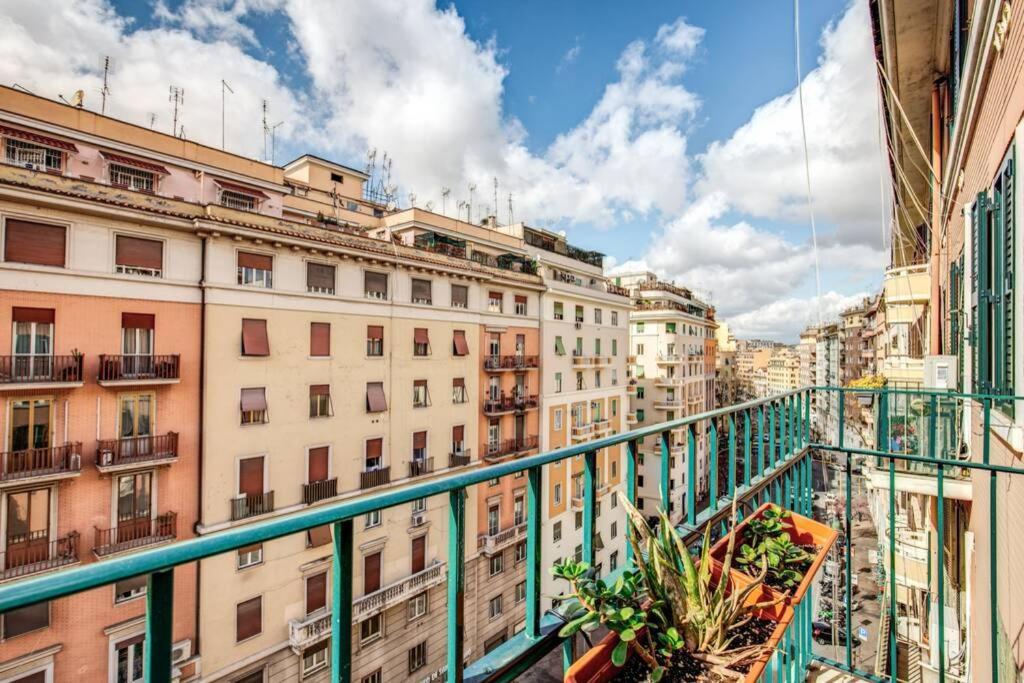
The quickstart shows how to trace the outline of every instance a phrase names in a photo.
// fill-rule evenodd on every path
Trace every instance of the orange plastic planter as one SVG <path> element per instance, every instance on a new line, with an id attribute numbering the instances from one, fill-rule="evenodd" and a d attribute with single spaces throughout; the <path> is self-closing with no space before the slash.
<path id="1" fill-rule="evenodd" d="M 799 603 L 809 590 L 829 550 L 838 538 L 838 532 L 828 526 L 809 518 L 789 511 L 790 515 L 787 521 L 789 528 L 785 530 L 793 543 L 799 545 L 815 545 L 819 549 L 804 575 L 803 581 L 794 590 L 786 591 L 775 589 L 778 593 L 789 593 L 788 602 L 794 605 Z M 761 518 L 766 510 L 775 504 L 766 502 L 752 514 L 736 525 L 735 532 L 735 553 L 743 545 L 746 530 L 750 520 Z M 711 557 L 720 563 L 723 559 L 727 550 L 728 538 L 727 535 L 714 544 L 711 550 Z M 750 576 L 741 570 L 737 569 L 733 569 L 744 576 Z"/>

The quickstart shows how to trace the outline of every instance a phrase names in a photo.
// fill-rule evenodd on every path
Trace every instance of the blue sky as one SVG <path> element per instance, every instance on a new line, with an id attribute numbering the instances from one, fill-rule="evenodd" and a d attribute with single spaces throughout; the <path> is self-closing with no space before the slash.
<path id="1" fill-rule="evenodd" d="M 573 243 L 607 252 L 614 268 L 647 268 L 707 294 L 739 334 L 791 340 L 818 312 L 796 102 L 792 3 L 787 1 L 622 3 L 469 0 L 437 6 L 428 0 L 383 0 L 367 3 L 308 0 L 168 0 L 148 2 L 64 1 L 45 6 L 0 0 L 0 31 L 10 38 L 0 55 L 0 81 L 21 83 L 49 97 L 85 87 L 88 106 L 97 106 L 99 56 L 111 53 L 117 64 L 109 113 L 141 124 L 156 114 L 156 128 L 169 128 L 168 84 L 185 87 L 185 135 L 212 145 L 220 142 L 220 79 L 225 78 L 236 92 L 228 100 L 228 149 L 251 156 L 263 154 L 258 110 L 263 97 L 270 101 L 271 122 L 280 121 L 277 162 L 308 151 L 362 168 L 369 147 L 390 154 L 402 202 L 439 203 L 441 186 L 451 187 L 453 198 L 468 198 L 468 183 L 477 183 L 476 206 L 490 202 L 492 178 L 501 184 L 499 219 L 505 219 L 508 192 L 513 194 L 516 219 L 566 232 Z M 880 196 L 874 80 L 865 0 L 816 0 L 801 7 L 802 71 L 819 243 L 824 317 L 878 287 L 885 262 L 882 232 L 885 198 Z"/>

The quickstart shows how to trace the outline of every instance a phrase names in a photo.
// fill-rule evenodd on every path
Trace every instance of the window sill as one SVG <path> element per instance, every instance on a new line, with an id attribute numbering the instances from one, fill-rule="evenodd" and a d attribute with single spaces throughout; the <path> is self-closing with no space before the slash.
<path id="1" fill-rule="evenodd" d="M 326 356 L 316 356 L 310 355 L 306 357 L 309 360 L 326 360 L 328 361 L 333 359 L 333 356 L 328 355 Z"/>

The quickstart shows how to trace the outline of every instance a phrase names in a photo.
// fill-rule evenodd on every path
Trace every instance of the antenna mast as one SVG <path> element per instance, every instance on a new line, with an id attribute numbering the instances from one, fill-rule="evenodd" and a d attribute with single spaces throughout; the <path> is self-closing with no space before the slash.
<path id="1" fill-rule="evenodd" d="M 468 186 L 469 195 L 469 199 L 467 205 L 467 222 L 472 223 L 472 210 L 473 194 L 476 189 L 476 184 L 471 182 Z"/>
<path id="2" fill-rule="evenodd" d="M 267 116 L 269 104 L 268 99 L 262 99 L 262 117 L 263 139 L 263 160 L 266 161 L 268 157 L 267 152 L 267 145 L 270 128 L 267 122 Z"/>
<path id="3" fill-rule="evenodd" d="M 514 225 L 513 214 L 513 198 L 512 193 L 509 193 L 508 198 L 508 225 Z"/>
<path id="4" fill-rule="evenodd" d="M 442 193 L 441 191 L 442 199 L 442 214 L 446 216 L 446 205 L 447 199 L 450 194 L 450 187 L 442 187 Z"/>
<path id="5" fill-rule="evenodd" d="M 104 56 L 102 61 L 103 75 L 103 84 L 100 92 L 101 94 L 101 114 L 105 116 L 105 113 L 107 98 L 111 93 L 109 86 L 109 77 L 112 73 L 114 69 L 114 65 L 110 56 Z"/>
<path id="6" fill-rule="evenodd" d="M 271 163 L 273 166 L 276 162 L 276 131 L 279 126 L 283 124 L 283 121 L 281 121 L 276 123 L 271 126 Z"/>
<path id="7" fill-rule="evenodd" d="M 493 179 L 493 191 L 494 198 L 493 205 L 493 214 L 495 219 L 493 227 L 497 227 L 498 201 L 498 180 L 496 176 Z"/>
<path id="8" fill-rule="evenodd" d="M 183 108 L 184 98 L 184 89 L 178 86 L 171 85 L 169 91 L 169 99 L 173 104 L 172 129 L 172 135 L 179 136 L 179 127 L 178 125 L 180 112 Z M 180 132 L 183 137 L 183 125 Z"/>
<path id="9" fill-rule="evenodd" d="M 230 92 L 234 95 L 234 91 L 226 81 L 222 79 L 222 132 L 222 150 L 225 150 L 226 133 L 225 135 L 225 114 L 226 92 Z"/>

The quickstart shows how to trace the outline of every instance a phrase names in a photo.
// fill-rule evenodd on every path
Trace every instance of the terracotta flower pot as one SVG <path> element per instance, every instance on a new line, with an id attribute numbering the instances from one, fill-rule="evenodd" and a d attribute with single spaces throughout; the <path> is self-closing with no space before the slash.
<path id="1" fill-rule="evenodd" d="M 828 526 L 807 517 L 789 511 L 791 516 L 787 519 L 789 528 L 785 531 L 795 545 L 815 545 L 818 549 L 811 564 L 804 573 L 804 578 L 796 588 L 785 591 L 775 588 L 778 592 L 789 593 L 788 602 L 793 605 L 798 604 L 810 589 L 816 575 L 824 561 L 830 548 L 838 538 L 838 532 Z M 735 553 L 744 544 L 746 530 L 750 520 L 762 518 L 764 513 L 774 503 L 765 503 L 736 526 Z M 714 544 L 711 550 L 711 557 L 720 563 L 727 551 L 728 537 L 727 535 Z M 750 576 L 741 569 L 737 569 L 734 560 L 733 569 L 745 576 Z"/>

